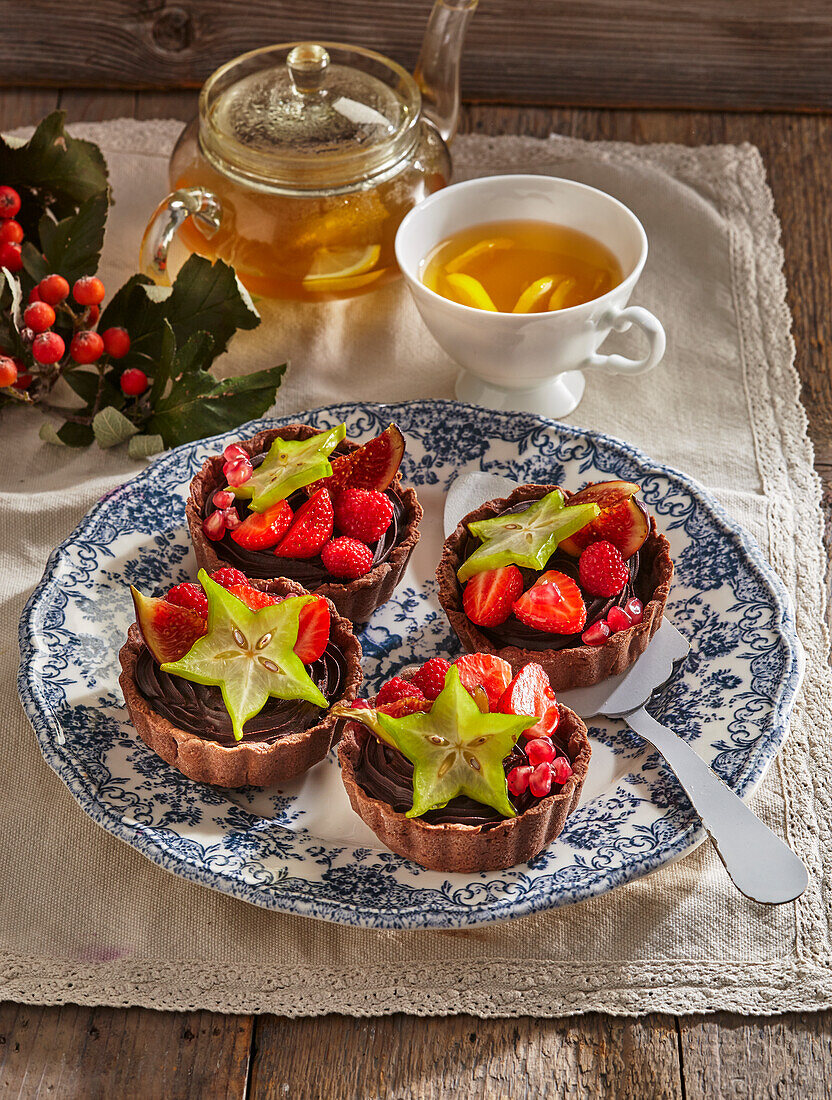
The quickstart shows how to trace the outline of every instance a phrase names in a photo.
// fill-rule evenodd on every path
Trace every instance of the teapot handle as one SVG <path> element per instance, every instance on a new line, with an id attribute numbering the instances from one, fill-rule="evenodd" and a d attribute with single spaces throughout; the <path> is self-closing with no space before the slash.
<path id="1" fill-rule="evenodd" d="M 192 187 L 177 190 L 168 195 L 157 207 L 147 225 L 140 248 L 140 270 L 162 285 L 170 285 L 167 269 L 169 248 L 179 228 L 192 215 L 205 237 L 210 239 L 220 228 L 222 213 L 220 202 L 213 193 L 203 188 Z"/>

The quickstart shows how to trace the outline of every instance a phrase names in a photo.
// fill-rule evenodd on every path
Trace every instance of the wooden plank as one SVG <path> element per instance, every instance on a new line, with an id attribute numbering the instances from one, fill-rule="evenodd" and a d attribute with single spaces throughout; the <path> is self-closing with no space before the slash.
<path id="1" fill-rule="evenodd" d="M 570 1100 L 602 1097 L 676 1098 L 682 1096 L 676 1027 L 672 1017 L 652 1016 L 633 1021 L 592 1015 L 564 1020 L 482 1020 L 469 1016 L 423 1019 L 399 1015 L 368 1020 L 336 1016 L 290 1021 L 269 1015 L 257 1018 L 249 1100 L 280 1100 L 295 1096 L 310 1100 L 458 1100 L 462 1098 L 528 1100 L 551 1094 Z"/>
<path id="2" fill-rule="evenodd" d="M 727 6 L 720 0 L 605 0 L 523 0 L 521 19 L 517 17 L 517 0 L 485 0 L 473 20 L 466 49 L 463 82 L 464 96 L 479 100 L 620 106 L 700 106 L 725 109 L 828 109 L 832 104 L 832 68 L 828 63 L 832 26 L 832 12 L 824 0 L 754 0 Z M 314 38 L 353 42 L 387 53 L 409 67 L 414 65 L 431 0 L 342 0 L 338 5 L 326 0 L 247 0 L 243 19 L 239 0 L 179 0 L 175 5 L 145 0 L 100 0 L 94 5 L 67 4 L 62 0 L 31 0 L 5 6 L 1 77 L 5 84 L 101 85 L 109 88 L 197 86 L 222 62 L 265 43 Z"/>
<path id="3" fill-rule="evenodd" d="M 680 1022 L 680 1043 L 687 1100 L 708 1100 L 715 1097 L 730 1097 L 734 1100 L 779 1100 L 786 1097 L 801 1098 L 829 1097 L 832 1078 L 832 1014 L 793 1014 L 763 1019 L 721 1014 L 703 1020 L 685 1017 Z"/>
<path id="4" fill-rule="evenodd" d="M 10 131 L 19 127 L 34 124 L 56 107 L 58 103 L 59 94 L 57 90 L 5 89 L 0 92 L 0 131 Z"/>
<path id="5" fill-rule="evenodd" d="M 61 1100 L 109 1100 L 114 1097 L 159 1100 L 231 1100 L 245 1097 L 252 1029 L 252 1017 L 224 1016 L 210 1012 L 164 1013 L 143 1009 L 84 1008 L 72 1005 L 46 1008 L 5 1004 L 0 1004 L 0 1093 L 5 1098 L 19 1097 L 23 1100 L 60 1096 Z"/>

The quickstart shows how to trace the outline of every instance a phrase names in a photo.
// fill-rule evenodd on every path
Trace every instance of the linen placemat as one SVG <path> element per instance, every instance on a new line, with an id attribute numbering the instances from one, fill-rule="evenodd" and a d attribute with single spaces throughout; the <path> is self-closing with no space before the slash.
<path id="1" fill-rule="evenodd" d="M 632 208 L 647 227 L 651 254 L 633 300 L 659 315 L 668 331 L 668 354 L 659 369 L 636 380 L 588 376 L 586 395 L 570 422 L 618 435 L 699 479 L 758 540 L 793 596 L 808 668 L 788 741 L 752 803 L 765 821 L 791 843 L 810 868 L 810 888 L 796 904 L 767 909 L 747 901 L 733 889 L 710 845 L 638 882 L 578 905 L 501 925 L 454 931 L 406 932 L 361 930 L 265 911 L 168 874 L 89 820 L 42 759 L 15 692 L 17 621 L 50 552 L 100 496 L 140 468 L 121 452 L 65 451 L 39 443 L 37 416 L 7 415 L 0 426 L 0 602 L 0 942 L 3 952 L 0 996 L 25 1002 L 123 1005 L 295 1015 L 470 1012 L 484 1016 L 556 1015 L 595 1010 L 624 1014 L 728 1009 L 749 1014 L 832 1006 L 830 926 L 832 680 L 829 671 L 819 493 L 793 359 L 777 220 L 758 150 L 747 145 L 694 148 L 468 136 L 456 139 L 456 177 L 530 170 L 575 178 L 611 192 Z M 236 336 L 219 369 L 236 374 L 291 359 L 275 412 L 290 414 L 335 401 L 453 397 L 453 366 L 427 335 L 402 284 L 353 301 L 323 305 L 262 303 L 262 328 Z M 166 188 L 166 163 L 179 123 L 120 121 L 72 128 L 103 145 L 117 201 L 111 213 L 102 270 L 111 290 L 134 270 L 142 226 Z"/>

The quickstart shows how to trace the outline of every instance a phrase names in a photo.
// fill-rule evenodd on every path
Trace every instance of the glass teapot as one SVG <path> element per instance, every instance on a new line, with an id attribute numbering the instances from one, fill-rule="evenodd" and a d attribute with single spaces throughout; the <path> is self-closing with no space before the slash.
<path id="1" fill-rule="evenodd" d="M 258 296 L 316 301 L 353 296 L 376 288 L 398 276 L 393 240 L 400 221 L 414 205 L 449 182 L 451 166 L 447 143 L 456 131 L 459 106 L 459 65 L 465 30 L 479 0 L 435 0 L 414 76 L 386 57 L 363 48 L 335 43 L 286 43 L 254 50 L 225 64 L 210 76 L 200 92 L 198 117 L 184 129 L 173 152 L 168 172 L 173 192 L 156 208 L 144 234 L 140 267 L 159 283 L 168 283 L 168 250 L 177 233 L 190 251 L 229 262 L 249 291 Z"/>

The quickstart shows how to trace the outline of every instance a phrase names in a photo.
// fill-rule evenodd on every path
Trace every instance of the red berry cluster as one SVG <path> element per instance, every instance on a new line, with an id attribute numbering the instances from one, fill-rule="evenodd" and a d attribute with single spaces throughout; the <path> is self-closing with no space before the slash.
<path id="1" fill-rule="evenodd" d="M 598 620 L 585 630 L 581 637 L 583 644 L 594 646 L 603 645 L 612 635 L 642 622 L 643 618 L 643 603 L 636 597 L 632 597 L 626 603 L 623 609 L 616 605 L 611 608 L 605 619 Z"/>
<path id="2" fill-rule="evenodd" d="M 0 189 L 0 266 L 15 274 L 23 268 L 22 245 L 24 234 L 23 228 L 16 219 L 21 207 L 21 197 L 15 189 L 4 184 Z"/>

